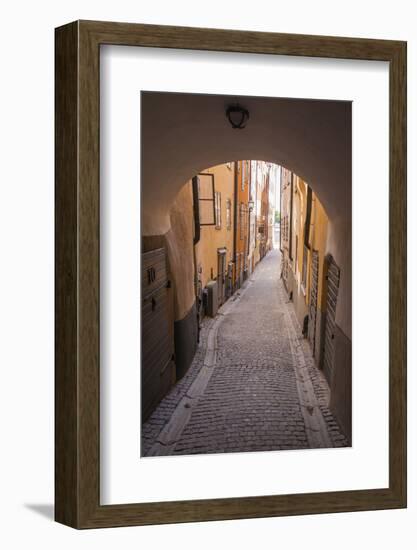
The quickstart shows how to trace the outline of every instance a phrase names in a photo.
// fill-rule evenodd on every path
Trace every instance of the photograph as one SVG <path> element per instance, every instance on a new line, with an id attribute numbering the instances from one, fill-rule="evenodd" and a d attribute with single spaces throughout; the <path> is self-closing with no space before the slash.
<path id="1" fill-rule="evenodd" d="M 78 529 L 102 528 L 393 509 L 406 507 L 406 64 L 407 42 L 397 40 L 80 20 L 57 27 L 55 38 L 55 252 L 55 520 Z"/>
<path id="2" fill-rule="evenodd" d="M 140 96 L 141 126 L 141 286 L 141 457 L 337 448 L 352 446 L 352 386 L 351 382 L 352 330 L 352 101 L 141 91 Z"/>
<path id="3" fill-rule="evenodd" d="M 196 550 L 338 549 L 415 550 L 417 538 L 417 337 L 417 165 L 417 101 L 417 53 L 416 5 L 403 0 L 393 3 L 307 1 L 292 2 L 213 0 L 206 4 L 186 0 L 146 2 L 75 0 L 43 4 L 21 0 L 3 3 L 1 115 L 2 143 L 0 220 L 2 240 L 1 299 L 2 326 L 1 461 L 2 521 L 0 548 L 56 550 Z"/>

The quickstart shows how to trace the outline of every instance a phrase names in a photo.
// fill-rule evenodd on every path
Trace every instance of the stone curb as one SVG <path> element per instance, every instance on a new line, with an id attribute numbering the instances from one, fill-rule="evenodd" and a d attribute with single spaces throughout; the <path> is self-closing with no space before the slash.
<path id="1" fill-rule="evenodd" d="M 183 398 L 180 400 L 171 417 L 158 436 L 155 442 L 146 456 L 165 456 L 170 455 L 174 452 L 175 447 L 190 419 L 193 411 L 198 404 L 200 398 L 204 393 L 208 384 L 216 364 L 217 354 L 217 336 L 218 330 L 224 319 L 232 310 L 244 295 L 252 282 L 250 278 L 242 288 L 221 307 L 208 333 L 206 351 L 203 364 L 200 371 Z"/>
<path id="2" fill-rule="evenodd" d="M 307 438 L 310 448 L 332 448 L 333 444 L 329 436 L 326 422 L 321 412 L 315 393 L 312 381 L 308 371 L 308 365 L 303 351 L 297 336 L 297 331 L 287 303 L 285 310 L 285 314 L 288 320 L 287 325 L 289 340 L 293 355 L 295 359 L 294 366 L 296 382 L 300 405 L 305 424 Z"/>

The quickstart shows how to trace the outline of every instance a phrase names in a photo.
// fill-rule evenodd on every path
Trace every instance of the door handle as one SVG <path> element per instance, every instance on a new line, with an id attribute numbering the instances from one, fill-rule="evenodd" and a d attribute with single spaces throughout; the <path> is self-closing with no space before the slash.
<path id="1" fill-rule="evenodd" d="M 153 283 L 156 279 L 156 272 L 154 267 L 150 267 L 147 269 L 148 285 L 149 285 Z"/>

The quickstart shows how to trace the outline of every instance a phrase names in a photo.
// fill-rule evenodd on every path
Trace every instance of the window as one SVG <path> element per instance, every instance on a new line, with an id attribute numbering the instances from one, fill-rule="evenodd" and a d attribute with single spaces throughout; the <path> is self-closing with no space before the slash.
<path id="1" fill-rule="evenodd" d="M 215 225 L 215 192 L 214 175 L 212 174 L 202 173 L 192 178 L 193 209 L 194 219 L 194 244 L 200 241 L 201 226 L 206 226 Z"/>
<path id="2" fill-rule="evenodd" d="M 311 221 L 312 199 L 312 190 L 308 185 L 307 190 L 307 199 L 306 216 L 305 220 L 304 237 L 304 245 L 309 248 L 310 227 Z"/>
<path id="3" fill-rule="evenodd" d="M 215 228 L 219 230 L 221 229 L 221 193 L 219 192 L 215 192 Z"/>
<path id="4" fill-rule="evenodd" d="M 192 179 L 193 193 L 194 213 L 196 221 L 200 226 L 211 225 L 215 225 L 215 183 L 213 174 L 202 173 Z"/>
<path id="5" fill-rule="evenodd" d="M 227 230 L 231 230 L 231 199 L 227 199 L 226 204 L 226 228 Z"/>

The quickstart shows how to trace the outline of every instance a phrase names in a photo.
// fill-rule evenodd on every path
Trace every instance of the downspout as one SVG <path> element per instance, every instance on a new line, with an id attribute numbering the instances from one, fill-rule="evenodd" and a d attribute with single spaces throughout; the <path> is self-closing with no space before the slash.
<path id="1" fill-rule="evenodd" d="M 193 203 L 194 225 L 194 235 L 193 240 L 195 246 L 199 242 L 200 238 L 199 208 L 198 185 L 198 177 L 196 176 L 192 178 L 192 189 Z"/>
<path id="2" fill-rule="evenodd" d="M 238 184 L 238 162 L 234 162 L 234 226 L 233 249 L 233 261 L 235 265 L 236 270 L 236 264 L 237 242 L 237 206 Z"/>
<path id="3" fill-rule="evenodd" d="M 247 244 L 246 257 L 247 255 L 247 261 L 249 260 L 250 246 L 250 242 L 251 220 L 251 212 L 248 204 L 248 227 Z M 252 169 L 251 162 L 249 162 L 248 189 L 248 203 L 251 199 L 251 185 Z"/>
<path id="4" fill-rule="evenodd" d="M 192 193 L 193 203 L 194 225 L 193 248 L 194 279 L 194 288 L 196 311 L 197 333 L 197 343 L 200 343 L 200 333 L 201 329 L 200 322 L 200 312 L 202 305 L 199 301 L 203 299 L 199 295 L 198 289 L 199 285 L 196 246 L 200 240 L 201 230 L 199 221 L 200 217 L 199 209 L 198 190 L 198 178 L 196 175 L 192 180 Z"/>
<path id="5" fill-rule="evenodd" d="M 310 243 L 310 229 L 311 221 L 312 199 L 312 190 L 310 186 L 307 186 L 307 200 L 306 215 L 304 231 L 304 245 L 308 248 L 310 248 L 309 241 Z"/>

